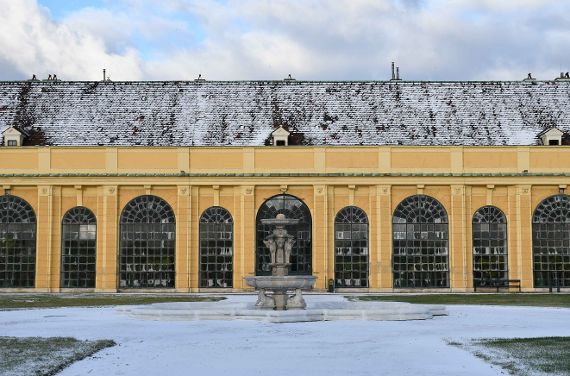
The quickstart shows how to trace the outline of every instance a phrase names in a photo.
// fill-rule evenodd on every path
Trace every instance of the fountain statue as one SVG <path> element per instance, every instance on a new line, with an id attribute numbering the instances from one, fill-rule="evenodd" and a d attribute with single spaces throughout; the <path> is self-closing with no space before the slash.
<path id="1" fill-rule="evenodd" d="M 276 310 L 297 309 L 306 309 L 306 304 L 302 296 L 302 289 L 308 289 L 312 288 L 316 280 L 315 276 L 289 276 L 288 274 L 290 263 L 290 258 L 292 249 L 295 242 L 294 236 L 288 234 L 286 227 L 288 225 L 298 224 L 299 220 L 286 218 L 284 214 L 279 214 L 273 219 L 262 219 L 261 223 L 275 226 L 271 234 L 263 240 L 264 244 L 269 248 L 270 254 L 270 264 L 272 272 L 271 276 L 266 276 L 246 277 L 245 280 L 247 284 L 259 290 L 258 299 L 255 306 L 262 308 L 272 308 Z M 290 296 L 287 291 L 294 291 L 294 295 Z"/>

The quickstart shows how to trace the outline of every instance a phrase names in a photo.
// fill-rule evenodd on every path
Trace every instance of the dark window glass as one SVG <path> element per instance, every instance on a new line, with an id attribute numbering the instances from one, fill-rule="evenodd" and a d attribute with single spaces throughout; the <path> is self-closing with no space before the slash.
<path id="1" fill-rule="evenodd" d="M 508 280 L 507 224 L 506 217 L 502 211 L 496 207 L 492 206 L 486 206 L 481 208 L 474 214 L 472 223 L 473 243 L 473 282 L 476 287 L 494 286 L 500 280 Z"/>
<path id="2" fill-rule="evenodd" d="M 120 288 L 170 288 L 175 286 L 175 217 L 172 208 L 161 198 L 149 195 L 137 197 L 129 202 L 123 210 L 120 222 Z"/>
<path id="3" fill-rule="evenodd" d="M 210 207 L 202 215 L 200 219 L 200 286 L 203 288 L 212 287 L 224 288 L 233 286 L 233 221 L 229 212 L 225 209 L 221 207 Z"/>
<path id="4" fill-rule="evenodd" d="M 15 140 L 8 140 L 7 145 L 8 146 L 17 146 L 17 141 Z"/>
<path id="5" fill-rule="evenodd" d="M 295 197 L 288 195 L 279 195 L 271 198 L 264 202 L 258 211 L 256 223 L 256 275 L 270 275 L 270 252 L 262 241 L 273 232 L 274 226 L 265 225 L 261 223 L 261 219 L 275 218 L 277 214 L 284 214 L 286 218 L 300 219 L 298 225 L 287 226 L 288 233 L 295 237 L 295 243 L 293 246 L 291 257 L 291 264 L 289 274 L 294 275 L 312 275 L 312 222 L 310 212 L 307 206 L 302 201 Z"/>
<path id="6" fill-rule="evenodd" d="M 20 198 L 8 195 L 0 196 L 0 287 L 11 288 L 34 288 L 35 280 L 36 244 L 36 217 L 32 208 L 27 202 Z"/>
<path id="7" fill-rule="evenodd" d="M 61 288 L 95 288 L 96 261 L 96 218 L 92 211 L 84 207 L 74 207 L 65 214 L 62 221 L 62 244 L 61 283 Z"/>
<path id="8" fill-rule="evenodd" d="M 551 286 L 570 287 L 570 200 L 568 195 L 556 195 L 543 200 L 537 207 L 534 213 L 532 222 L 534 285 L 536 287 L 547 287 Z"/>
<path id="9" fill-rule="evenodd" d="M 395 210 L 393 218 L 393 275 L 395 288 L 412 288 L 449 287 L 448 244 L 448 220 L 446 212 L 442 205 L 432 197 L 421 195 L 416 195 L 404 199 Z"/>
<path id="10" fill-rule="evenodd" d="M 368 219 L 364 211 L 359 208 L 352 206 L 341 209 L 335 219 L 335 283 L 336 287 L 368 287 L 369 264 L 368 223 Z"/>

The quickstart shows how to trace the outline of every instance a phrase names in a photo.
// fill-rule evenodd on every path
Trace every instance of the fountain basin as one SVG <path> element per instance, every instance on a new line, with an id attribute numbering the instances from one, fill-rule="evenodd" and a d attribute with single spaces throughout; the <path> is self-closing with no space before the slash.
<path id="1" fill-rule="evenodd" d="M 257 289 L 280 290 L 312 289 L 316 281 L 316 276 L 257 276 L 255 277 L 245 277 L 245 280 L 248 285 Z"/>

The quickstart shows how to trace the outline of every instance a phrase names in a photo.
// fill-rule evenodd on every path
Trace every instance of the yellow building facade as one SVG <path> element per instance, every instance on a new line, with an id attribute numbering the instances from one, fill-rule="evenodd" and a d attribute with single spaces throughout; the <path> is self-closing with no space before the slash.
<path id="1" fill-rule="evenodd" d="M 345 146 L 219 147 L 0 147 L 0 197 L 15 197 L 30 205 L 35 216 L 35 256 L 33 286 L 19 287 L 5 283 L 1 291 L 76 291 L 77 287 L 63 284 L 64 217 L 74 208 L 87 208 L 94 216 L 91 239 L 95 243 L 94 286 L 79 289 L 83 291 L 115 292 L 128 289 L 137 291 L 158 290 L 132 281 L 121 284 L 123 214 L 126 207 L 139 197 L 156 197 L 167 203 L 173 215 L 173 220 L 159 219 L 157 223 L 172 223 L 174 234 L 159 241 L 172 241 L 173 253 L 167 262 L 173 264 L 172 281 L 157 286 L 162 291 L 190 292 L 207 291 L 247 291 L 243 277 L 259 274 L 259 234 L 256 219 L 265 203 L 275 197 L 290 197 L 303 203 L 309 211 L 310 241 L 304 243 L 308 248 L 308 271 L 317 277 L 316 290 L 326 290 L 331 279 L 342 291 L 442 291 L 465 292 L 474 291 L 474 271 L 482 269 L 473 252 L 482 253 L 474 227 L 474 215 L 482 208 L 495 208 L 504 215 L 501 226 L 486 249 L 491 249 L 487 264 L 500 265 L 502 279 L 519 280 L 523 291 L 543 291 L 555 282 L 537 281 L 536 270 L 536 249 L 540 236 L 540 229 L 533 230 L 537 208 L 550 197 L 566 198 L 565 191 L 570 183 L 570 148 L 565 146 L 502 146 L 486 147 L 464 146 Z M 209 285 L 201 275 L 206 267 L 201 254 L 207 232 L 200 222 L 209 208 L 225 208 L 232 223 L 223 230 L 232 234 L 225 237 L 225 275 L 231 283 Z M 414 197 L 423 197 L 441 206 L 444 219 L 426 220 L 426 228 L 399 229 L 406 220 L 396 218 L 401 204 Z M 350 262 L 339 261 L 339 255 L 354 252 L 355 230 L 344 236 L 339 215 L 347 206 L 361 212 L 360 228 L 358 268 L 360 283 L 344 282 L 340 268 L 352 269 Z M 570 272 L 570 262 L 563 251 L 554 269 L 556 284 L 563 285 Z M 429 280 L 439 265 L 444 279 L 437 283 Z M 494 246 L 503 246 L 504 261 L 494 258 Z M 435 251 L 409 251 L 429 243 Z M 547 241 L 563 241 L 569 236 L 562 234 Z M 440 224 L 446 235 L 439 235 L 433 223 Z M 422 271 L 423 256 L 431 266 Z M 477 234 L 490 228 L 477 225 Z M 351 244 L 338 245 L 352 236 Z M 490 281 L 481 276 L 482 288 Z M 434 254 L 446 257 L 434 262 Z M 406 238 L 408 245 L 398 249 Z M 4 266 L 16 267 L 6 260 Z M 411 277 L 416 269 L 420 277 Z M 4 270 L 6 276 L 15 270 Z"/>

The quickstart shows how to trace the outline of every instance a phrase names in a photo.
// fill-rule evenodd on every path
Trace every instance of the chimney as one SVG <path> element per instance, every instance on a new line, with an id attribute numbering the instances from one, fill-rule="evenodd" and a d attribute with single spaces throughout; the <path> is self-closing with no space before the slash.
<path id="1" fill-rule="evenodd" d="M 106 69 L 103 69 L 103 81 L 107 80 L 106 79 Z"/>
<path id="2" fill-rule="evenodd" d="M 395 64 L 393 61 L 391 64 L 391 71 L 392 75 L 391 79 L 394 80 L 396 79 L 395 72 Z"/>
<path id="3" fill-rule="evenodd" d="M 396 80 L 400 80 L 399 67 L 396 67 Z"/>

